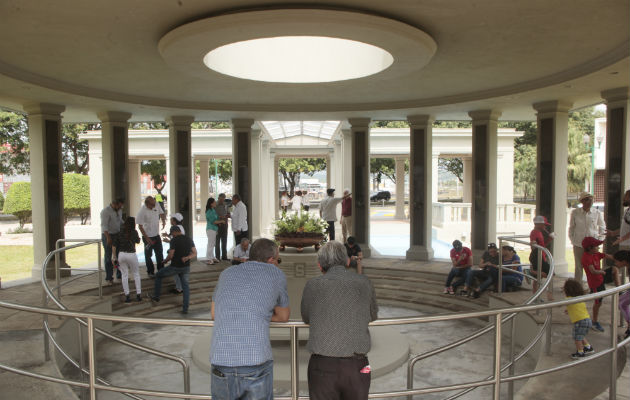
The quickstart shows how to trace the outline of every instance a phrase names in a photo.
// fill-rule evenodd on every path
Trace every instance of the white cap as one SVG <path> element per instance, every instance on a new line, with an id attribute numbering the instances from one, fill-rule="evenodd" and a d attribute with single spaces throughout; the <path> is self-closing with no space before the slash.
<path id="1" fill-rule="evenodd" d="M 180 222 L 183 221 L 183 215 L 180 213 L 176 213 L 171 215 L 171 218 L 173 218 Z"/>

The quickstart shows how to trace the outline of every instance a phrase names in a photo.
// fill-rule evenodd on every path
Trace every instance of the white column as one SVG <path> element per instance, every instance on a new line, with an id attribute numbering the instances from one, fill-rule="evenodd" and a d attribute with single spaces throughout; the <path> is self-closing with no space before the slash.
<path id="1" fill-rule="evenodd" d="M 65 111 L 65 106 L 45 103 L 26 103 L 24 109 L 28 115 L 28 126 L 31 180 L 31 192 L 33 231 L 33 247 L 34 263 L 32 271 L 33 278 L 40 279 L 44 260 L 49 252 L 55 249 L 56 241 L 64 237 L 63 192 L 61 132 L 61 113 Z M 54 262 L 47 272 L 47 277 L 54 277 Z"/>
<path id="2" fill-rule="evenodd" d="M 431 175 L 432 179 L 431 185 L 432 189 L 432 202 L 438 202 L 438 196 L 439 174 L 438 176 L 439 170 L 439 153 L 432 153 Z"/>
<path id="3" fill-rule="evenodd" d="M 251 214 L 251 225 L 249 229 L 252 241 L 253 240 L 260 238 L 262 233 L 261 229 L 262 223 L 262 188 L 261 184 L 264 172 L 261 167 L 261 131 L 254 129 L 251 132 L 251 141 L 250 146 L 251 152 L 250 156 L 252 171 L 251 193 L 252 193 L 249 207 Z"/>
<path id="4" fill-rule="evenodd" d="M 199 171 L 200 188 L 199 197 L 200 209 L 200 213 L 203 214 L 205 210 L 205 205 L 209 197 L 209 158 L 199 158 Z M 215 187 L 215 194 L 214 192 L 215 199 L 219 197 Z M 198 219 L 205 220 L 199 216 Z"/>
<path id="5" fill-rule="evenodd" d="M 395 215 L 395 219 L 405 219 L 404 206 L 405 194 L 404 187 L 405 171 L 404 169 L 406 157 L 395 157 L 395 166 L 396 188 Z"/>
<path id="6" fill-rule="evenodd" d="M 333 139 L 333 151 L 331 156 L 333 161 L 332 160 L 333 170 L 329 172 L 332 174 L 332 186 L 340 190 L 347 188 L 347 186 L 344 186 L 343 177 L 343 156 L 342 143 L 341 139 Z"/>
<path id="7" fill-rule="evenodd" d="M 274 186 L 274 207 L 276 219 L 280 217 L 279 194 L 279 161 L 278 156 L 275 151 L 271 151 L 270 155 L 273 160 L 273 174 L 274 183 L 273 188 Z"/>
<path id="8" fill-rule="evenodd" d="M 341 131 L 343 136 L 342 145 L 342 184 L 343 188 L 352 188 L 352 135 L 350 130 L 345 129 Z"/>
<path id="9" fill-rule="evenodd" d="M 472 158 L 466 157 L 462 158 L 463 168 L 463 203 L 472 203 L 472 191 L 474 182 L 473 181 L 473 167 Z"/>
<path id="10" fill-rule="evenodd" d="M 129 187 L 129 198 L 127 202 L 128 206 L 128 214 L 135 217 L 140 209 L 142 204 L 141 193 L 141 160 L 137 159 L 130 159 L 128 165 Z"/>

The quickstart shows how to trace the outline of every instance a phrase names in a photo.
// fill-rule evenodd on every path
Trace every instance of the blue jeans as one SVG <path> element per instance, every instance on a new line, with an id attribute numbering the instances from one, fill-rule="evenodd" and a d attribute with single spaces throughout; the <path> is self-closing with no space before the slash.
<path id="1" fill-rule="evenodd" d="M 451 271 L 450 271 L 445 285 L 446 287 L 453 286 L 453 288 L 455 288 L 465 282 L 465 279 L 467 274 L 471 267 L 461 268 L 452 267 Z M 459 277 L 461 279 L 458 279 L 455 283 L 451 285 L 452 282 L 455 277 Z"/>
<path id="2" fill-rule="evenodd" d="M 162 279 L 169 276 L 178 275 L 181 281 L 183 293 L 183 311 L 187 312 L 189 304 L 190 291 L 189 288 L 189 277 L 190 267 L 175 267 L 169 266 L 161 269 L 156 273 L 155 277 L 155 281 L 153 297 L 160 299 L 161 287 Z"/>
<path id="3" fill-rule="evenodd" d="M 249 400 L 269 400 L 273 399 L 273 359 L 262 364 L 254 366 L 227 367 L 212 365 L 211 382 L 211 394 L 213 399 L 220 400 L 234 400 L 238 399 Z"/>
<path id="4" fill-rule="evenodd" d="M 508 287 L 517 287 L 521 286 L 522 282 L 522 280 L 515 274 L 507 274 L 506 276 L 505 272 L 502 278 L 502 291 L 505 292 Z"/>
<path id="5" fill-rule="evenodd" d="M 114 267 L 111 259 L 112 257 L 112 246 L 107 246 L 107 238 L 103 232 L 102 234 L 102 243 L 104 250 L 104 265 L 106 274 L 105 281 L 109 281 L 113 280 L 113 271 Z M 113 241 L 115 235 L 110 235 Z M 118 278 L 120 278 L 120 272 L 118 272 Z"/>

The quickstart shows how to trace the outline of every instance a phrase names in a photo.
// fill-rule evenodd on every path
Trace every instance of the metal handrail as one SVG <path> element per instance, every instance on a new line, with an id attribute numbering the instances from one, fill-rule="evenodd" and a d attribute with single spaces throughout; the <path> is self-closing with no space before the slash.
<path id="1" fill-rule="evenodd" d="M 190 369 L 186 360 L 182 357 L 176 356 L 145 346 L 135 343 L 106 331 L 99 328 L 95 328 L 96 332 L 110 339 L 122 344 L 153 355 L 179 363 L 183 369 L 184 391 L 190 393 Z M 44 260 L 42 270 L 42 285 L 44 289 L 44 307 L 46 307 L 49 298 L 62 310 L 68 310 L 61 301 L 55 297 L 47 282 L 46 275 L 47 266 L 54 255 L 56 260 L 55 265 L 55 275 L 57 280 L 59 277 L 59 259 L 58 255 L 60 252 L 90 244 L 97 243 L 101 241 L 94 239 L 89 239 L 77 244 L 63 247 L 50 252 Z M 49 325 L 46 316 L 43 321 L 44 326 L 45 350 L 45 358 L 49 361 L 49 345 L 48 340 L 53 336 L 49 336 L 50 331 L 46 329 Z M 102 297 L 100 273 L 101 269 L 100 258 L 100 245 L 99 248 L 99 260 L 98 264 L 99 270 L 99 297 Z M 83 326 L 89 325 L 79 317 L 75 317 L 74 320 Z M 58 282 L 58 294 L 61 295 L 60 289 L 61 285 Z M 57 246 L 62 239 L 58 239 Z M 79 353 L 82 354 L 83 350 L 80 349 Z M 83 366 L 80 366 L 80 370 L 83 370 Z M 80 241 L 75 239 L 71 241 Z"/>
<path id="2" fill-rule="evenodd" d="M 460 346 L 486 334 L 496 328 L 494 324 L 489 324 L 466 337 L 433 350 L 424 353 L 411 358 L 408 363 L 407 374 L 407 389 L 413 389 L 414 372 L 414 368 L 417 363 L 422 360 L 436 355 Z M 545 282 L 524 304 L 530 304 L 536 300 L 547 288 L 550 284 L 555 270 L 555 266 L 550 252 L 546 248 L 536 245 L 532 245 L 539 250 L 539 265 L 541 261 L 540 252 L 545 252 L 551 260 L 549 273 Z M 551 332 L 551 309 L 548 309 L 548 316 L 539 331 L 547 333 L 547 337 L 550 338 Z M 502 239 L 512 241 L 516 243 L 529 244 L 516 239 L 522 237 L 529 237 L 528 236 L 521 236 L 499 237 L 499 243 Z M 512 320 L 516 315 L 516 313 L 509 313 L 499 324 Z M 470 391 L 469 390 L 452 395 L 449 399 L 454 399 Z M 500 272 L 497 284 L 500 291 L 502 279 Z M 537 335 L 534 340 L 534 345 L 541 337 L 541 335 Z M 547 346 L 547 352 L 550 353 L 550 346 Z M 499 257 L 500 263 L 503 257 Z M 513 335 L 510 340 L 513 341 Z"/>
<path id="3" fill-rule="evenodd" d="M 90 384 L 33 373 L 1 364 L 1 369 L 32 377 L 89 389 L 93 394 L 98 389 L 142 395 L 148 395 L 172 398 L 185 398 L 205 400 L 211 399 L 211 396 L 186 393 L 153 391 L 123 387 L 102 385 L 97 383 L 95 375 L 91 373 L 95 368 L 94 337 L 94 320 L 104 321 L 138 323 L 160 325 L 193 326 L 210 327 L 214 326 L 214 321 L 207 320 L 134 317 L 79 311 L 59 310 L 0 301 L 0 307 L 55 316 L 87 319 L 88 331 L 88 353 L 90 360 Z M 379 326 L 424 323 L 494 316 L 496 321 L 500 321 L 505 314 L 534 311 L 594 300 L 612 295 L 611 308 L 614 323 L 618 322 L 618 313 L 615 313 L 620 292 L 630 289 L 630 283 L 604 291 L 554 302 L 523 305 L 505 308 L 471 311 L 460 313 L 448 313 L 417 317 L 401 317 L 378 320 L 370 323 L 370 326 Z M 546 369 L 505 377 L 496 374 L 497 368 L 492 381 L 483 380 L 443 386 L 398 391 L 375 393 L 370 394 L 369 398 L 381 398 L 441 392 L 491 385 L 495 385 L 495 390 L 502 383 L 526 379 L 572 367 L 612 353 L 613 372 L 616 366 L 616 351 L 630 342 L 630 338 L 617 342 L 616 335 L 612 334 L 611 347 L 585 359 L 566 363 Z M 297 329 L 308 327 L 304 322 L 290 321 L 286 323 L 271 322 L 271 327 L 276 328 L 282 327 L 291 329 L 292 352 L 292 363 L 297 361 Z M 611 375 L 610 398 L 614 398 L 616 386 L 611 382 L 617 378 L 614 371 Z M 291 397 L 275 397 L 280 400 L 299 399 L 297 392 L 292 392 Z M 292 379 L 297 377 L 297 371 L 292 374 Z M 495 348 L 500 342 L 495 339 Z M 292 382 L 292 388 L 297 386 Z"/>

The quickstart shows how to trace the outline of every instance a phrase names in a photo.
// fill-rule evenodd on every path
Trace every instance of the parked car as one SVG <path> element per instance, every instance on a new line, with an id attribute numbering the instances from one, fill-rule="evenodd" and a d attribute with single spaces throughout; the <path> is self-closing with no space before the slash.
<path id="1" fill-rule="evenodd" d="M 377 201 L 383 200 L 388 201 L 391 199 L 391 193 L 388 191 L 379 191 L 379 192 L 375 194 L 370 197 L 370 201 L 374 202 Z"/>

